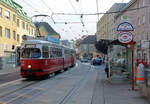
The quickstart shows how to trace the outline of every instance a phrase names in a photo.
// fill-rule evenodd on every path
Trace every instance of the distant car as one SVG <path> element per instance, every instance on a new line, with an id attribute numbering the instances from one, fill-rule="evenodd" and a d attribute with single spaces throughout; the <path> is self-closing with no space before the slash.
<path id="1" fill-rule="evenodd" d="M 98 57 L 94 58 L 92 60 L 92 65 L 101 65 L 102 63 L 102 59 Z"/>
<path id="2" fill-rule="evenodd" d="M 81 57 L 81 62 L 88 62 L 88 58 L 83 57 L 82 59 Z"/>

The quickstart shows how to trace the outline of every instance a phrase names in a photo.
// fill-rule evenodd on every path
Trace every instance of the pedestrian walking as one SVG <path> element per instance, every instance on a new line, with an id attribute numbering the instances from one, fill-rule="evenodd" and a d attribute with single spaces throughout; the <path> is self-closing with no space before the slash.
<path id="1" fill-rule="evenodd" d="M 107 76 L 107 80 L 109 77 L 109 68 L 108 57 L 105 63 L 105 72 Z"/>

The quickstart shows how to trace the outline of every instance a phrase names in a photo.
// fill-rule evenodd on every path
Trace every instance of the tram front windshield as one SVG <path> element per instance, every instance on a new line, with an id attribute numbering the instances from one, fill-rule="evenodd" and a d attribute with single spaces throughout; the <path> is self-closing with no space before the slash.
<path id="1" fill-rule="evenodd" d="M 39 48 L 23 48 L 22 51 L 23 49 L 22 53 L 21 57 L 22 55 L 22 58 L 40 58 L 41 56 L 41 52 Z"/>

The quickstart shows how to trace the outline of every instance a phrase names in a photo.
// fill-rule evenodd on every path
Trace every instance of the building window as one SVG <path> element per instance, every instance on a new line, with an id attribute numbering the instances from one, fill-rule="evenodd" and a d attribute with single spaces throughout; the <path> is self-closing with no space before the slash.
<path id="1" fill-rule="evenodd" d="M 143 0 L 143 8 L 145 5 L 145 0 Z"/>
<path id="2" fill-rule="evenodd" d="M 2 16 L 2 8 L 0 6 L 0 16 Z"/>
<path id="3" fill-rule="evenodd" d="M 146 23 L 145 22 L 145 16 L 143 16 L 142 20 L 142 24 Z"/>
<path id="4" fill-rule="evenodd" d="M 19 27 L 20 26 L 20 22 L 18 18 L 17 20 L 17 26 Z"/>
<path id="5" fill-rule="evenodd" d="M 13 19 L 14 23 L 16 20 L 16 16 L 17 15 L 13 14 Z"/>
<path id="6" fill-rule="evenodd" d="M 30 34 L 32 34 L 32 26 L 30 29 Z"/>
<path id="7" fill-rule="evenodd" d="M 10 12 L 6 10 L 5 11 L 5 17 L 8 19 L 10 19 Z"/>
<path id="8" fill-rule="evenodd" d="M 26 23 L 22 22 L 22 28 L 25 29 L 25 24 Z"/>
<path id="9" fill-rule="evenodd" d="M 26 24 L 26 29 L 28 32 L 28 24 Z"/>
<path id="10" fill-rule="evenodd" d="M 140 20 L 139 16 L 137 20 L 138 24 L 139 26 L 140 24 Z"/>
<path id="11" fill-rule="evenodd" d="M 16 33 L 17 32 L 13 31 L 13 36 L 12 37 L 14 41 L 16 38 Z"/>
<path id="12" fill-rule="evenodd" d="M 0 25 L 0 37 L 2 37 L 2 27 Z"/>
<path id="13" fill-rule="evenodd" d="M 10 29 L 7 29 L 6 27 L 5 32 L 5 37 L 10 38 Z"/>
<path id="14" fill-rule="evenodd" d="M 137 8 L 140 8 L 140 4 L 139 0 L 137 2 Z"/>
<path id="15" fill-rule="evenodd" d="M 17 34 L 17 41 L 19 42 L 20 41 L 19 36 L 19 34 Z"/>
<path id="16" fill-rule="evenodd" d="M 29 35 L 30 33 L 30 26 L 29 28 Z"/>
<path id="17" fill-rule="evenodd" d="M 150 0 L 149 0 L 149 4 L 150 4 Z"/>
<path id="18" fill-rule="evenodd" d="M 31 33 L 33 36 L 33 27 Z"/>

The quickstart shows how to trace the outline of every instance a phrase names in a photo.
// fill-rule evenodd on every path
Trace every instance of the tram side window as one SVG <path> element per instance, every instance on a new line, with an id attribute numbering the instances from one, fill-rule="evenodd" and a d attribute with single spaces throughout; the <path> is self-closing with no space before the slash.
<path id="1" fill-rule="evenodd" d="M 56 53 L 55 48 L 51 48 L 51 54 L 54 59 L 56 57 Z"/>
<path id="2" fill-rule="evenodd" d="M 61 49 L 58 48 L 57 51 L 58 49 L 57 55 L 58 57 L 62 57 L 62 54 Z"/>
<path id="3" fill-rule="evenodd" d="M 69 50 L 65 50 L 65 57 L 70 57 L 70 53 Z"/>
<path id="4" fill-rule="evenodd" d="M 53 54 L 51 46 L 49 49 L 49 54 L 50 58 L 53 58 L 54 57 Z"/>
<path id="5" fill-rule="evenodd" d="M 59 57 L 62 57 L 62 49 L 59 49 Z"/>
<path id="6" fill-rule="evenodd" d="M 36 48 L 23 48 L 22 51 L 21 57 L 24 58 L 40 58 L 41 56 L 41 54 L 40 49 Z"/>
<path id="7" fill-rule="evenodd" d="M 43 58 L 49 58 L 49 51 L 48 46 L 43 46 L 42 49 L 43 54 Z"/>

